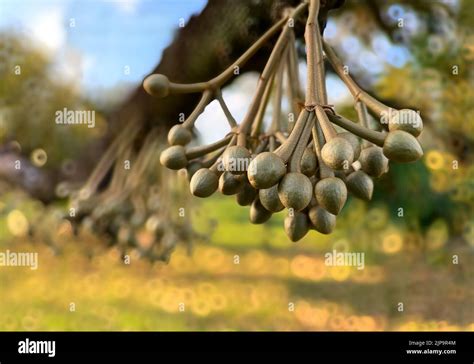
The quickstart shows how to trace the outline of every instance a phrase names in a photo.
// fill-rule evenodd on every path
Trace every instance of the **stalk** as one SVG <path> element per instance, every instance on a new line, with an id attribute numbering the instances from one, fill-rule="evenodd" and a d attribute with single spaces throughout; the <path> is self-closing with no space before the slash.
<path id="1" fill-rule="evenodd" d="M 201 115 L 205 108 L 209 103 L 212 99 L 213 92 L 209 90 L 205 90 L 203 93 L 201 98 L 199 102 L 196 106 L 195 108 L 188 118 L 183 122 L 182 126 L 190 130 L 194 127 L 195 122 L 200 115 Z"/>
<path id="2" fill-rule="evenodd" d="M 262 101 L 257 112 L 253 126 L 252 130 L 251 135 L 254 138 L 258 137 L 259 131 L 260 133 L 261 126 L 271 93 L 272 89 L 272 85 L 274 84 L 275 80 L 275 74 L 271 75 L 271 79 L 266 86 L 262 99 Z"/>
<path id="3" fill-rule="evenodd" d="M 313 127 L 314 123 L 314 118 L 312 113 L 306 121 L 306 123 L 297 145 L 294 150 L 290 160 L 289 165 L 290 172 L 296 172 L 301 173 L 301 160 L 309 140 L 311 136 L 311 131 Z"/>
<path id="4" fill-rule="evenodd" d="M 194 159 L 214 151 L 228 144 L 233 139 L 235 135 L 234 134 L 230 134 L 225 137 L 213 143 L 207 145 L 194 147 L 193 148 L 189 148 L 185 153 L 188 160 Z"/>
<path id="5" fill-rule="evenodd" d="M 246 138 L 252 123 L 254 120 L 263 96 L 265 88 L 271 77 L 288 41 L 288 25 L 282 31 L 259 78 L 256 91 L 246 115 L 239 128 L 238 145 L 246 147 Z"/>
<path id="6" fill-rule="evenodd" d="M 369 122 L 368 118 L 369 116 L 368 114 L 366 105 L 362 102 L 361 101 L 357 101 L 354 106 L 355 109 L 357 113 L 359 121 L 362 127 L 369 129 Z M 362 143 L 362 147 L 368 147 L 372 145 L 372 143 L 364 139 L 363 139 Z"/>
<path id="7" fill-rule="evenodd" d="M 369 129 L 367 129 L 347 119 L 340 115 L 335 115 L 328 111 L 327 115 L 331 122 L 358 136 L 371 142 L 378 146 L 383 147 L 384 142 L 385 138 L 385 133 L 379 132 Z"/>
<path id="8" fill-rule="evenodd" d="M 324 51 L 325 51 L 327 58 L 331 64 L 334 70 L 346 85 L 351 93 L 353 97 L 356 101 L 362 101 L 370 109 L 376 114 L 380 116 L 385 113 L 389 112 L 391 108 L 376 99 L 360 88 L 360 86 L 353 80 L 351 76 L 344 71 L 344 65 L 338 57 L 335 52 L 332 48 L 327 42 L 323 42 Z"/>
<path id="9" fill-rule="evenodd" d="M 286 163 L 289 159 L 298 143 L 300 137 L 306 124 L 306 120 L 307 120 L 310 114 L 308 110 L 304 109 L 301 112 L 291 133 L 284 143 L 278 148 L 275 150 L 275 154 L 276 154 Z"/>
<path id="10" fill-rule="evenodd" d="M 215 92 L 215 96 L 219 103 L 225 115 L 231 129 L 236 128 L 238 125 L 227 106 L 222 96 L 221 88 L 217 88 Z"/>

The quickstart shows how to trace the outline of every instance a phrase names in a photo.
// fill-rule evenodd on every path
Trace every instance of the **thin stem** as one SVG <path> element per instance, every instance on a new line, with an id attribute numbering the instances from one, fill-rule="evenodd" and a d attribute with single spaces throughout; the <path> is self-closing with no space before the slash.
<path id="1" fill-rule="evenodd" d="M 356 123 L 353 122 L 339 115 L 335 115 L 329 112 L 327 114 L 331 122 L 358 136 L 371 142 L 381 147 L 383 146 L 385 138 L 385 134 L 380 132 L 365 128 Z"/>
<path id="2" fill-rule="evenodd" d="M 231 129 L 237 127 L 238 125 L 235 119 L 232 115 L 225 102 L 223 98 L 222 93 L 220 88 L 217 88 L 215 92 L 215 96 L 219 103 L 224 113 L 231 128 Z"/>
<path id="3" fill-rule="evenodd" d="M 314 119 L 311 114 L 306 121 L 306 124 L 295 149 L 292 155 L 290 160 L 289 165 L 290 172 L 296 172 L 301 173 L 301 160 L 304 152 L 308 143 L 314 123 Z"/>
<path id="4" fill-rule="evenodd" d="M 129 178 L 125 181 L 125 185 L 124 190 L 130 191 L 138 187 L 139 183 L 142 182 L 142 178 L 151 162 L 154 152 L 158 146 L 159 142 L 158 133 L 157 129 L 155 128 L 147 135 L 129 174 Z"/>
<path id="5" fill-rule="evenodd" d="M 255 149 L 255 150 L 254 154 L 257 155 L 263 152 L 266 148 L 268 144 L 269 139 L 270 138 L 266 137 L 262 139 Z"/>
<path id="6" fill-rule="evenodd" d="M 201 98 L 199 102 L 196 106 L 193 111 L 187 119 L 183 122 L 182 126 L 186 128 L 191 129 L 194 127 L 195 122 L 197 119 L 202 113 L 211 100 L 212 98 L 213 92 L 210 90 L 205 90 L 203 93 Z"/>
<path id="7" fill-rule="evenodd" d="M 262 99 L 266 84 L 268 83 L 275 68 L 281 58 L 282 53 L 288 41 L 288 37 L 289 25 L 283 28 L 281 33 L 259 78 L 256 91 L 246 115 L 239 128 L 238 145 L 242 146 L 246 146 L 246 137 L 249 131 L 251 125 L 255 117 Z"/>
<path id="8" fill-rule="evenodd" d="M 326 113 L 323 108 L 319 105 L 315 105 L 315 110 L 318 122 L 321 127 L 325 137 L 326 141 L 328 141 L 337 136 L 337 133 L 330 121 Z"/>
<path id="9" fill-rule="evenodd" d="M 298 59 L 295 47 L 296 40 L 295 39 L 294 31 L 292 30 L 290 33 L 289 50 L 287 56 L 287 86 L 289 102 L 291 103 L 292 111 L 294 115 L 298 114 L 298 102 L 303 100 L 300 83 L 298 65 Z"/>
<path id="10" fill-rule="evenodd" d="M 326 86 L 325 73 L 324 60 L 322 40 L 321 31 L 319 27 L 319 23 L 317 17 L 314 24 L 315 32 L 315 43 L 314 52 L 315 50 L 316 74 L 316 78 L 319 103 L 325 105 L 328 103 Z M 317 1 L 319 6 L 320 0 L 314 0 Z"/>
<path id="11" fill-rule="evenodd" d="M 368 121 L 369 116 L 368 114 L 366 105 L 360 101 L 357 101 L 354 106 L 356 111 L 358 115 L 359 122 L 362 127 L 369 129 L 369 119 Z M 368 147 L 372 145 L 373 144 L 364 139 L 362 143 L 362 147 L 364 148 Z"/>
<path id="12" fill-rule="evenodd" d="M 258 137 L 258 135 L 260 131 L 264 116 L 272 90 L 272 86 L 274 82 L 275 74 L 272 74 L 271 79 L 267 84 L 262 98 L 262 101 L 259 106 L 252 129 L 251 136 L 254 138 Z"/>
<path id="13" fill-rule="evenodd" d="M 274 152 L 276 148 L 276 143 L 275 136 L 271 135 L 269 138 L 269 150 L 270 152 Z"/>
<path id="14" fill-rule="evenodd" d="M 307 3 L 303 2 L 294 9 L 289 16 L 284 18 L 277 23 L 259 39 L 231 66 L 223 72 L 218 76 L 208 82 L 213 85 L 218 86 L 223 84 L 234 75 L 234 67 L 237 66 L 241 67 L 255 54 L 257 50 L 261 48 L 281 27 L 287 23 L 288 19 L 297 17 L 307 8 Z M 284 28 L 287 29 L 288 25 Z"/>
<path id="15" fill-rule="evenodd" d="M 213 143 L 207 145 L 194 147 L 188 149 L 185 153 L 188 160 L 194 159 L 201 156 L 216 150 L 228 144 L 232 139 L 236 135 L 232 134 L 230 134 L 225 137 Z"/>
<path id="16" fill-rule="evenodd" d="M 85 192 L 86 198 L 91 196 L 96 191 L 98 186 L 110 169 L 117 157 L 123 149 L 130 145 L 135 137 L 138 133 L 141 127 L 141 123 L 137 120 L 132 120 L 132 122 L 128 123 L 119 135 L 114 140 L 102 157 L 96 166 L 85 184 L 81 190 Z"/>
<path id="17" fill-rule="evenodd" d="M 310 0 L 309 12 L 306 24 L 304 36 L 307 49 L 307 82 L 305 104 L 308 107 L 312 107 L 318 103 L 317 96 L 317 79 L 316 72 L 317 62 L 315 49 L 317 46 L 315 35 L 317 24 L 317 20 L 319 9 L 319 0 Z"/>
<path id="18" fill-rule="evenodd" d="M 227 146 L 223 146 L 201 162 L 203 168 L 210 168 L 219 158 L 224 152 L 227 148 Z"/>
<path id="19" fill-rule="evenodd" d="M 366 105 L 360 101 L 357 101 L 354 106 L 355 109 L 357 113 L 359 121 L 362 127 L 369 128 L 368 121 L 368 117 Z"/>
<path id="20" fill-rule="evenodd" d="M 355 82 L 345 69 L 344 65 L 330 45 L 327 42 L 323 41 L 323 45 L 327 58 L 331 64 L 334 70 L 340 78 L 346 85 L 356 101 L 361 101 L 369 107 L 373 112 L 379 116 L 381 116 L 386 113 L 388 113 L 391 108 L 384 104 L 379 101 L 361 89 L 359 85 Z"/>
<path id="21" fill-rule="evenodd" d="M 274 134 L 276 131 L 281 130 L 281 105 L 282 101 L 283 81 L 284 62 L 281 62 L 278 72 L 276 75 L 275 86 L 275 92 L 274 96 L 272 122 L 269 131 L 270 134 Z"/>
<path id="22" fill-rule="evenodd" d="M 246 115 L 239 128 L 238 145 L 242 146 L 246 146 L 246 137 L 253 121 L 264 92 L 265 86 L 274 70 L 276 65 L 281 59 L 283 51 L 288 43 L 289 38 L 288 35 L 291 30 L 291 28 L 288 23 L 283 29 L 262 72 L 260 76 L 256 91 L 250 107 Z M 305 3 L 301 3 L 291 14 L 290 17 L 294 18 L 298 16 L 306 7 Z"/>
<path id="23" fill-rule="evenodd" d="M 291 133 L 287 139 L 280 147 L 276 149 L 275 153 L 286 162 L 288 161 L 294 150 L 297 144 L 301 134 L 302 133 L 307 120 L 310 114 L 308 110 L 304 109 L 301 112 Z"/>
<path id="24" fill-rule="evenodd" d="M 205 90 L 216 89 L 225 84 L 228 80 L 234 76 L 235 67 L 243 67 L 252 56 L 276 34 L 287 22 L 289 18 L 296 18 L 305 10 L 308 4 L 305 1 L 295 8 L 289 16 L 283 18 L 275 24 L 268 30 L 232 64 L 217 76 L 205 82 L 187 84 L 169 83 L 173 93 L 183 93 L 202 92 Z"/>
<path id="25" fill-rule="evenodd" d="M 278 132 L 275 132 L 274 136 L 282 145 L 287 139 L 287 138 L 281 131 L 277 131 Z"/>

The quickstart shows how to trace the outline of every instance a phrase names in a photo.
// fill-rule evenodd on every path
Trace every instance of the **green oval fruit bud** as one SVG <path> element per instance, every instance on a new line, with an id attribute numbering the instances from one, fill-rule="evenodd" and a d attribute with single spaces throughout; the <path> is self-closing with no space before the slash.
<path id="1" fill-rule="evenodd" d="M 363 171 L 359 170 L 352 173 L 346 178 L 346 184 L 348 189 L 354 196 L 367 201 L 371 200 L 373 192 L 374 184 L 372 179 Z"/>
<path id="2" fill-rule="evenodd" d="M 203 168 L 203 166 L 201 162 L 197 161 L 190 161 L 186 167 L 188 180 L 190 181 L 192 177 L 199 169 Z"/>
<path id="3" fill-rule="evenodd" d="M 267 221 L 271 218 L 272 214 L 273 213 L 269 211 L 264 208 L 264 207 L 260 202 L 258 198 L 256 198 L 251 205 L 249 217 L 252 224 L 261 224 Z"/>
<path id="4" fill-rule="evenodd" d="M 292 172 L 285 175 L 280 182 L 278 186 L 278 193 L 281 203 L 288 208 L 292 208 L 296 211 L 299 211 L 307 207 L 311 200 L 312 194 L 312 184 L 308 177 L 301 173 Z"/>
<path id="5" fill-rule="evenodd" d="M 355 135 L 349 132 L 343 132 L 338 134 L 338 137 L 341 137 L 348 141 L 351 145 L 353 150 L 353 160 L 357 160 L 359 158 L 361 150 L 361 144 L 359 138 Z"/>
<path id="6" fill-rule="evenodd" d="M 372 146 L 362 150 L 359 159 L 361 166 L 362 170 L 371 176 L 375 177 L 379 177 L 388 171 L 388 160 L 383 153 L 382 149 L 376 146 Z"/>
<path id="7" fill-rule="evenodd" d="M 388 123 L 389 131 L 394 131 L 399 130 L 404 131 L 409 133 L 415 137 L 418 137 L 423 129 L 423 123 L 421 118 L 419 114 L 413 110 L 409 109 L 402 109 L 392 114 L 390 118 Z"/>
<path id="8" fill-rule="evenodd" d="M 306 235 L 309 229 L 308 219 L 305 213 L 295 211 L 291 214 L 287 215 L 284 221 L 284 228 L 287 235 L 290 240 L 294 242 L 298 241 Z"/>
<path id="9" fill-rule="evenodd" d="M 392 131 L 387 134 L 383 147 L 383 152 L 387 158 L 396 162 L 406 163 L 415 161 L 419 159 L 423 154 L 422 149 L 417 139 L 412 135 L 404 131 L 396 130 L 397 131 Z"/>
<path id="10" fill-rule="evenodd" d="M 265 189 L 273 186 L 286 174 L 286 167 L 284 162 L 277 154 L 270 152 L 264 152 L 259 154 L 250 162 L 247 175 L 252 186 L 258 189 Z"/>
<path id="11" fill-rule="evenodd" d="M 269 211 L 274 212 L 278 212 L 284 209 L 284 207 L 280 200 L 278 193 L 278 185 L 275 185 L 267 189 L 259 189 L 259 198 L 262 205 Z"/>
<path id="12" fill-rule="evenodd" d="M 251 161 L 251 156 L 249 151 L 245 147 L 239 146 L 232 146 L 227 148 L 224 153 L 222 158 L 222 162 L 225 170 L 230 172 L 234 174 L 242 174 L 246 172 Z"/>
<path id="13" fill-rule="evenodd" d="M 197 197 L 207 197 L 213 194 L 217 190 L 218 186 L 218 178 L 216 174 L 212 171 L 206 168 L 201 168 L 195 173 L 191 179 L 190 184 L 190 190 L 193 195 Z"/>
<path id="14" fill-rule="evenodd" d="M 171 146 L 166 149 L 161 153 L 160 158 L 160 163 L 164 166 L 170 169 L 177 170 L 186 167 L 188 161 L 185 152 L 185 148 L 182 146 Z"/>
<path id="15" fill-rule="evenodd" d="M 247 180 L 244 180 L 241 188 L 239 192 L 237 193 L 236 198 L 237 203 L 241 206 L 247 206 L 251 204 L 257 195 L 257 190 L 252 187 L 248 182 Z"/>
<path id="16" fill-rule="evenodd" d="M 170 84 L 169 79 L 165 75 L 159 74 L 152 74 L 145 79 L 143 83 L 144 88 L 147 93 L 153 96 L 161 98 L 165 97 L 169 94 Z"/>
<path id="17" fill-rule="evenodd" d="M 191 141 L 192 137 L 192 133 L 186 128 L 181 125 L 177 124 L 179 125 L 175 125 L 169 130 L 168 135 L 168 143 L 171 145 L 181 145 L 183 146 L 187 144 Z"/>
<path id="18" fill-rule="evenodd" d="M 309 177 L 315 175 L 317 168 L 317 158 L 315 152 L 313 148 L 306 148 L 304 152 L 302 157 L 300 167 L 301 165 L 301 173 L 302 173 Z"/>
<path id="19" fill-rule="evenodd" d="M 342 180 L 336 177 L 329 177 L 321 180 L 316 184 L 315 189 L 315 196 L 318 204 L 332 214 L 336 215 L 340 212 L 344 205 L 346 201 L 347 197 L 347 190 L 346 186 Z"/>
<path id="20" fill-rule="evenodd" d="M 342 169 L 348 169 L 352 163 L 354 158 L 354 152 L 351 145 L 347 140 L 342 137 L 336 137 L 328 141 L 322 148 L 321 151 L 321 156 L 326 165 L 333 169 L 339 170 Z"/>
<path id="21" fill-rule="evenodd" d="M 330 234 L 334 230 L 336 223 L 336 216 L 330 213 L 321 207 L 319 206 L 315 206 L 309 210 L 308 217 L 313 226 L 315 230 L 323 234 Z"/>
<path id="22" fill-rule="evenodd" d="M 227 195 L 233 195 L 239 192 L 239 191 L 242 187 L 243 183 L 242 180 L 237 177 L 230 172 L 226 171 L 224 171 L 221 175 L 219 179 L 219 190 L 222 194 Z"/>

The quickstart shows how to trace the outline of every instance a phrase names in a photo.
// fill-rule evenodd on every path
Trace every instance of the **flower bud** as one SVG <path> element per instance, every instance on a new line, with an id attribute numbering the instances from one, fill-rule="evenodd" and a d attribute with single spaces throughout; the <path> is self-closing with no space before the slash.
<path id="1" fill-rule="evenodd" d="M 350 174 L 346 179 L 346 184 L 349 191 L 356 197 L 367 201 L 371 200 L 373 192 L 374 185 L 373 181 L 364 171 L 359 170 Z"/>
<path id="2" fill-rule="evenodd" d="M 396 130 L 397 131 L 392 131 L 387 134 L 383 147 L 383 152 L 387 158 L 396 162 L 406 163 L 415 161 L 419 159 L 423 154 L 422 149 L 417 139 L 412 135 L 404 131 Z"/>
<path id="3" fill-rule="evenodd" d="M 423 123 L 421 118 L 419 114 L 413 110 L 407 109 L 403 109 L 394 113 L 390 118 L 388 123 L 389 131 L 393 131 L 400 130 L 409 133 L 415 137 L 418 137 L 423 129 Z"/>
<path id="4" fill-rule="evenodd" d="M 251 156 L 249 151 L 244 147 L 235 145 L 237 146 L 232 146 L 226 149 L 223 155 L 222 160 L 223 165 L 225 169 L 233 174 L 242 174 L 246 172 L 248 167 L 251 160 Z"/>
<path id="5" fill-rule="evenodd" d="M 250 209 L 250 215 L 249 213 L 250 222 L 254 224 L 261 224 L 267 221 L 271 218 L 272 214 L 273 213 L 269 211 L 264 208 L 264 207 L 260 202 L 258 198 L 256 198 L 253 202 Z"/>
<path id="6" fill-rule="evenodd" d="M 359 158 L 361 150 L 361 144 L 359 138 L 355 135 L 349 132 L 343 132 L 338 134 L 338 137 L 341 137 L 348 141 L 351 145 L 354 153 L 353 160 L 357 160 Z"/>
<path id="7" fill-rule="evenodd" d="M 252 186 L 258 189 L 265 189 L 273 186 L 286 174 L 286 167 L 284 162 L 277 154 L 270 152 L 264 152 L 259 154 L 250 162 L 247 175 Z"/>
<path id="8" fill-rule="evenodd" d="M 222 194 L 227 195 L 233 195 L 239 192 L 239 191 L 242 187 L 243 183 L 241 179 L 234 175 L 230 172 L 226 171 L 224 171 L 221 175 L 219 179 L 219 190 Z"/>
<path id="9" fill-rule="evenodd" d="M 278 186 L 278 193 L 281 203 L 288 208 L 292 208 L 296 211 L 299 211 L 307 207 L 311 200 L 312 194 L 312 184 L 308 177 L 301 173 L 292 172 L 285 175 L 280 182 Z"/>
<path id="10" fill-rule="evenodd" d="M 252 187 L 249 182 L 245 179 L 241 188 L 238 193 L 237 192 L 236 199 L 237 203 L 241 206 L 247 206 L 251 204 L 257 195 L 257 190 Z"/>
<path id="11" fill-rule="evenodd" d="M 173 146 L 166 148 L 168 149 L 163 150 L 160 156 L 160 163 L 164 166 L 170 169 L 177 170 L 186 167 L 188 161 L 185 152 L 185 147 L 176 145 L 178 146 Z"/>
<path id="12" fill-rule="evenodd" d="M 375 177 L 379 177 L 388 171 L 388 160 L 383 153 L 382 149 L 376 146 L 372 146 L 362 150 L 359 159 L 361 166 L 362 170 L 371 176 Z"/>
<path id="13" fill-rule="evenodd" d="M 327 165 L 331 168 L 337 170 L 348 168 L 352 164 L 354 157 L 354 152 L 352 148 L 351 143 L 342 137 L 338 136 L 330 140 L 322 147 L 321 151 L 321 155 L 324 162 Z"/>
<path id="14" fill-rule="evenodd" d="M 190 181 L 192 177 L 199 169 L 203 168 L 203 167 L 202 163 L 196 160 L 197 161 L 192 161 L 188 163 L 186 167 L 187 175 L 188 180 Z"/>
<path id="15" fill-rule="evenodd" d="M 278 212 L 284 209 L 284 207 L 280 200 L 278 193 L 278 185 L 275 185 L 267 189 L 259 189 L 259 195 L 260 201 L 265 208 L 269 211 L 274 212 Z"/>
<path id="16" fill-rule="evenodd" d="M 192 138 L 192 134 L 188 129 L 183 126 L 178 124 L 179 125 L 175 125 L 169 130 L 168 135 L 168 143 L 171 145 L 180 145 L 184 146 L 190 142 Z"/>
<path id="17" fill-rule="evenodd" d="M 321 207 L 319 206 L 315 206 L 309 210 L 308 217 L 315 230 L 323 234 L 330 234 L 333 230 L 336 224 L 336 216 L 330 213 Z"/>
<path id="18" fill-rule="evenodd" d="M 193 195 L 197 197 L 207 197 L 213 194 L 217 190 L 218 186 L 218 178 L 216 174 L 212 171 L 206 168 L 201 168 L 195 173 L 191 179 L 190 184 L 190 190 Z"/>
<path id="19" fill-rule="evenodd" d="M 170 88 L 170 84 L 169 80 L 165 75 L 161 74 L 153 74 L 144 79 L 143 86 L 147 93 L 155 97 L 161 98 L 165 97 L 169 94 Z"/>
<path id="20" fill-rule="evenodd" d="M 306 214 L 301 212 L 296 212 L 296 211 L 291 214 L 289 214 L 285 217 L 284 224 L 284 228 L 287 235 L 290 240 L 294 242 L 298 241 L 306 235 L 309 229 L 308 219 Z"/>
<path id="21" fill-rule="evenodd" d="M 318 204 L 332 214 L 336 215 L 340 212 L 344 205 L 346 201 L 347 197 L 347 189 L 345 183 L 340 179 L 336 177 L 329 177 L 321 180 L 316 184 L 315 189 L 315 196 Z"/>
<path id="22" fill-rule="evenodd" d="M 307 176 L 309 177 L 315 175 L 317 168 L 317 160 L 315 152 L 313 148 L 306 148 L 304 152 L 302 157 L 300 167 L 301 165 L 301 172 Z"/>

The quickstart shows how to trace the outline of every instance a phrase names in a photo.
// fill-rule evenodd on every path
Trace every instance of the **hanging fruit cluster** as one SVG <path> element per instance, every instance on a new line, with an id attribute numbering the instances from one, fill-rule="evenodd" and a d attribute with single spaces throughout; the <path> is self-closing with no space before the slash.
<path id="1" fill-rule="evenodd" d="M 289 212 L 284 223 L 286 233 L 292 241 L 300 240 L 311 228 L 328 235 L 334 229 L 337 215 L 344 206 L 349 192 L 360 199 L 371 200 L 374 179 L 387 172 L 389 159 L 396 162 L 414 162 L 422 156 L 423 152 L 417 138 L 422 129 L 422 121 L 418 113 L 409 109 L 396 110 L 385 105 L 361 89 L 349 75 L 334 51 L 322 38 L 317 19 L 320 7 L 319 0 L 311 0 L 309 4 L 305 2 L 290 11 L 288 16 L 273 26 L 230 67 L 216 77 L 206 82 L 190 84 L 171 83 L 165 75 L 153 74 L 145 79 L 144 88 L 152 96 L 165 97 L 169 94 L 202 92 L 201 100 L 185 122 L 170 129 L 168 136 L 169 147 L 161 153 L 160 162 L 168 168 L 176 170 L 187 168 L 191 193 L 198 197 L 208 197 L 218 190 L 225 195 L 235 195 L 238 205 L 250 205 L 250 221 L 257 224 L 264 223 L 274 213 L 287 208 Z M 243 120 L 238 124 L 229 111 L 219 89 L 232 77 L 235 65 L 240 67 L 279 30 L 280 34 L 260 76 L 254 96 Z M 217 142 L 205 146 L 185 147 L 192 141 L 194 124 L 209 102 L 215 99 L 219 102 L 230 126 L 230 132 Z M 357 123 L 338 115 L 327 99 L 324 63 L 326 59 L 354 97 L 354 105 L 359 119 Z M 307 87 L 304 95 L 300 88 L 297 53 L 295 47 L 294 20 L 307 11 L 308 15 L 304 34 L 307 58 Z M 282 121 L 281 113 L 284 90 L 292 109 L 291 115 L 298 115 L 295 122 Z M 369 126 L 369 111 L 383 124 L 387 124 L 388 131 L 373 131 Z M 264 128 L 263 117 L 270 100 L 273 104 L 272 120 L 268 128 Z M 340 133 L 335 125 L 345 130 Z"/>
<path id="2" fill-rule="evenodd" d="M 170 171 L 155 168 L 158 159 L 155 151 L 159 149 L 160 139 L 158 130 L 152 129 L 144 139 L 140 148 L 137 152 L 132 142 L 139 133 L 140 127 L 137 123 L 130 123 L 120 133 L 85 185 L 77 190 L 64 184 L 58 186 L 62 194 L 71 196 L 69 211 L 64 217 L 73 223 L 75 234 L 87 232 L 106 237 L 109 244 L 118 246 L 123 255 L 135 250 L 139 255 L 152 261 L 159 260 L 167 261 L 178 242 L 190 246 L 191 241 L 199 235 L 192 229 L 188 215 L 178 216 L 174 211 L 187 208 L 188 202 L 181 195 L 180 176 L 171 175 Z M 111 168 L 111 179 L 105 190 L 100 190 L 99 185 L 107 177 L 107 173 Z"/>

